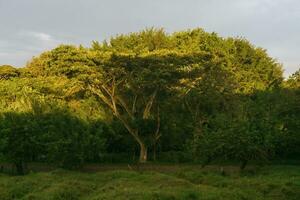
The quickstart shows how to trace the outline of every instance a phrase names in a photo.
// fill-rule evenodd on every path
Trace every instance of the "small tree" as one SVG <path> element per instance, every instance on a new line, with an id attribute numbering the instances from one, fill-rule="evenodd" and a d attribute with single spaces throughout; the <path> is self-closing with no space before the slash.
<path id="1" fill-rule="evenodd" d="M 0 66 L 0 81 L 2 80 L 6 80 L 11 78 L 18 77 L 20 74 L 19 70 L 9 65 L 4 65 Z"/>

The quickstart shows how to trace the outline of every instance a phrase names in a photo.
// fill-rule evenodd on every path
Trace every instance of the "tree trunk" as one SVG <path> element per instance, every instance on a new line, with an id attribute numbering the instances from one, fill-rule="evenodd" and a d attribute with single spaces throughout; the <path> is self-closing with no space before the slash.
<path id="1" fill-rule="evenodd" d="M 23 163 L 21 160 L 20 162 L 16 162 L 15 164 L 16 168 L 16 171 L 18 175 L 24 175 L 24 168 Z"/>
<path id="2" fill-rule="evenodd" d="M 147 159 L 147 147 L 144 145 L 146 144 L 140 143 L 140 155 L 139 162 L 142 163 L 146 163 Z"/>
<path id="3" fill-rule="evenodd" d="M 210 164 L 212 160 L 211 156 L 208 156 L 205 160 L 203 163 L 202 161 L 201 168 L 203 168 L 209 164 L 209 162 Z"/>
<path id="4" fill-rule="evenodd" d="M 146 146 L 140 137 L 138 133 L 138 130 L 132 128 L 128 122 L 120 115 L 119 116 L 118 112 L 115 112 L 115 116 L 120 120 L 128 131 L 134 138 L 138 143 L 140 146 L 140 155 L 139 162 L 141 163 L 145 163 L 147 160 L 147 148 Z"/>
<path id="5" fill-rule="evenodd" d="M 153 161 L 156 161 L 157 155 L 156 156 L 157 151 L 156 153 L 157 150 L 157 147 L 156 142 L 154 142 L 153 147 Z"/>
<path id="6" fill-rule="evenodd" d="M 240 166 L 240 170 L 244 170 L 248 162 L 247 160 L 243 160 Z"/>

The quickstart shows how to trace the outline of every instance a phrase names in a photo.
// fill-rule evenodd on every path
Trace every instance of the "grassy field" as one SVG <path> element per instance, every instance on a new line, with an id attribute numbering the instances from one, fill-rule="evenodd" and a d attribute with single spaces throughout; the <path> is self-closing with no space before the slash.
<path id="1" fill-rule="evenodd" d="M 178 166 L 169 166 L 157 165 L 159 166 L 146 167 L 136 170 L 130 170 L 127 166 L 119 167 L 106 166 L 102 167 L 91 166 L 87 172 L 79 172 L 60 170 L 56 170 L 48 172 L 31 173 L 25 176 L 10 176 L 4 174 L 0 175 L 0 200 L 7 200 L 15 199 L 32 200 L 93 200 L 112 199 L 116 200 L 121 199 L 179 199 L 230 200 L 267 199 L 272 200 L 287 199 L 296 200 L 300 199 L 300 166 L 270 166 L 258 168 L 251 168 L 243 172 L 239 172 L 236 167 L 228 166 L 224 168 L 225 172 L 221 172 L 219 167 L 211 166 L 201 170 L 199 166 L 186 165 Z M 97 172 L 91 172 L 93 168 Z"/>

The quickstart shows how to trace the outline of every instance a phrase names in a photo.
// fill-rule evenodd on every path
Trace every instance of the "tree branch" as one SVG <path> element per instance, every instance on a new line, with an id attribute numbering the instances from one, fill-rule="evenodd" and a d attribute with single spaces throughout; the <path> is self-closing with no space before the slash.
<path id="1" fill-rule="evenodd" d="M 155 98 L 157 93 L 157 88 L 151 96 L 145 107 L 143 114 L 143 119 L 145 119 L 149 118 L 150 112 L 151 109 Z"/>

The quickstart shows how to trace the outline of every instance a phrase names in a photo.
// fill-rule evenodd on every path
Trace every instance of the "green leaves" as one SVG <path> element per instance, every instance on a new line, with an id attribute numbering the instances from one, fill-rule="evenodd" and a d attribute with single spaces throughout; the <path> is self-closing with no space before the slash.
<path id="1" fill-rule="evenodd" d="M 190 30 L 168 34 L 162 29 L 151 28 L 140 32 L 116 36 L 102 43 L 94 41 L 89 49 L 82 46 L 61 45 L 34 58 L 24 68 L 18 69 L 8 66 L 0 66 L 0 103 L 1 113 L 12 114 L 14 118 L 2 117 L 3 127 L 0 143 L 4 145 L 18 145 L 7 139 L 11 137 L 20 137 L 20 148 L 27 152 L 25 146 L 34 141 L 47 146 L 45 154 L 48 160 L 56 160 L 65 165 L 81 163 L 86 159 L 97 159 L 98 153 L 106 149 L 106 140 L 112 145 L 107 148 L 111 151 L 135 151 L 137 145 L 144 150 L 143 159 L 148 147 L 154 155 L 157 147 L 164 151 L 182 150 L 187 145 L 189 151 L 204 159 L 238 160 L 242 162 L 270 157 L 274 152 L 280 154 L 286 149 L 294 154 L 298 153 L 299 107 L 299 72 L 297 72 L 286 81 L 283 80 L 281 65 L 267 54 L 265 50 L 255 46 L 245 39 L 237 38 L 223 38 L 214 33 L 208 33 L 201 29 Z M 112 132 L 102 123 L 105 122 L 117 132 L 118 137 L 108 136 Z M 127 132 L 133 138 L 127 137 Z M 96 149 L 94 155 L 92 149 Z M 281 145 L 285 147 L 276 148 Z"/>
<path id="2" fill-rule="evenodd" d="M 16 77 L 18 77 L 20 74 L 19 70 L 9 65 L 4 65 L 0 66 L 0 81 L 2 80 L 6 80 Z"/>

